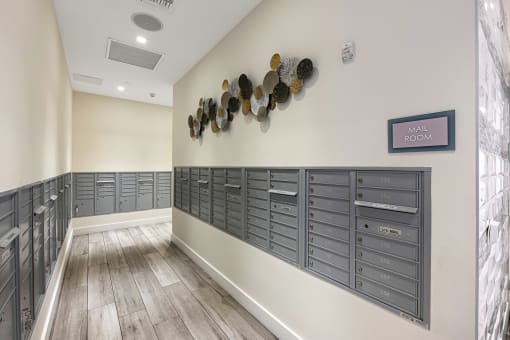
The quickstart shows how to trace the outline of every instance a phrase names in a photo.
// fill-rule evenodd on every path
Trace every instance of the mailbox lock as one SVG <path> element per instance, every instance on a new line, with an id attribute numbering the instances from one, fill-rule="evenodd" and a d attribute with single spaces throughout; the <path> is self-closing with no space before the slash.
<path id="1" fill-rule="evenodd" d="M 314 188 L 310 188 L 310 192 L 313 193 L 314 193 Z"/>
<path id="2" fill-rule="evenodd" d="M 310 241 L 313 242 L 314 240 L 314 238 L 312 237 L 310 237 Z"/>
<path id="3" fill-rule="evenodd" d="M 314 252 L 312 248 L 309 249 L 309 254 L 313 254 Z"/>
<path id="4" fill-rule="evenodd" d="M 313 218 L 314 217 L 314 213 L 312 212 L 311 211 L 309 215 L 311 215 L 309 216 Z"/>
<path id="5" fill-rule="evenodd" d="M 363 183 L 363 179 L 361 178 L 362 177 L 358 178 L 358 183 L 362 184 Z"/>
<path id="6" fill-rule="evenodd" d="M 357 286 L 362 287 L 363 285 L 361 281 L 358 281 L 357 284 Z"/>
<path id="7" fill-rule="evenodd" d="M 270 217 L 272 219 L 274 219 L 274 215 L 271 214 Z"/>
<path id="8" fill-rule="evenodd" d="M 314 264 L 314 262 L 312 260 L 309 262 L 310 266 L 313 266 Z"/>
<path id="9" fill-rule="evenodd" d="M 314 229 L 314 225 L 312 224 L 309 225 L 310 230 L 313 230 Z"/>
<path id="10" fill-rule="evenodd" d="M 312 176 L 314 175 L 310 176 L 310 180 L 313 181 L 314 181 L 314 176 Z"/>
<path id="11" fill-rule="evenodd" d="M 359 253 L 359 257 L 363 257 L 363 252 L 360 251 Z"/>
<path id="12" fill-rule="evenodd" d="M 358 242 L 360 242 L 360 244 L 363 240 L 363 238 L 362 237 L 358 237 Z"/>
<path id="13" fill-rule="evenodd" d="M 309 203 L 311 204 L 309 205 L 314 205 L 314 201 L 312 200 L 311 199 Z"/>
<path id="14" fill-rule="evenodd" d="M 362 198 L 363 196 L 363 194 L 362 193 L 358 193 L 358 198 Z"/>
<path id="15" fill-rule="evenodd" d="M 365 228 L 369 228 L 368 224 L 365 224 L 364 226 Z"/>
<path id="16" fill-rule="evenodd" d="M 361 268 L 360 266 L 358 269 L 358 273 L 359 271 L 361 273 L 363 270 L 362 266 Z"/>

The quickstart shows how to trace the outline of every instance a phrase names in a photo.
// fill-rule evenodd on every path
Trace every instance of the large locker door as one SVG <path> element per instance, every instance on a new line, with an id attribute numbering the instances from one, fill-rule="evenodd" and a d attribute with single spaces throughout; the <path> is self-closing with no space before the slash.
<path id="1" fill-rule="evenodd" d="M 49 234 L 50 242 L 50 251 L 51 271 L 53 271 L 54 266 L 56 262 L 57 256 L 57 202 L 58 198 L 57 185 L 57 179 L 50 181 L 50 191 L 49 210 L 50 220 L 49 218 L 50 224 L 50 236 Z"/>
<path id="2" fill-rule="evenodd" d="M 116 173 L 99 173 L 95 175 L 96 179 L 95 186 L 95 215 L 110 214 L 115 212 L 116 200 Z"/>
<path id="3" fill-rule="evenodd" d="M 44 266 L 44 219 L 46 207 L 44 205 L 44 200 L 43 193 L 44 189 L 42 184 L 33 187 L 33 254 L 34 286 L 33 290 L 34 298 L 34 320 L 37 315 L 45 293 Z"/>
<path id="4" fill-rule="evenodd" d="M 65 176 L 65 180 L 66 208 L 66 217 L 64 229 L 64 238 L 67 233 L 67 230 L 69 226 L 70 221 L 72 217 L 72 212 L 73 208 L 72 201 L 72 176 L 73 175 L 69 174 Z"/>
<path id="5" fill-rule="evenodd" d="M 206 168 L 199 168 L 199 178 L 198 182 L 199 194 L 199 218 L 205 222 L 210 223 L 211 215 L 210 213 L 211 209 L 211 205 L 210 174 L 210 169 Z"/>
<path id="6" fill-rule="evenodd" d="M 64 221 L 65 197 L 64 180 L 64 176 L 60 176 L 58 180 L 58 184 L 57 189 L 58 187 L 57 214 L 58 218 L 57 227 L 57 256 L 59 252 L 64 238 Z"/>
<path id="7" fill-rule="evenodd" d="M 171 172 L 160 172 L 156 174 L 157 178 L 157 201 L 156 208 L 171 208 Z"/>
<path id="8" fill-rule="evenodd" d="M 51 263 L 50 250 L 51 252 L 50 243 L 50 208 L 49 210 L 50 204 L 50 186 L 49 182 L 44 183 L 43 201 L 44 206 L 46 207 L 46 211 L 44 215 L 43 224 L 43 233 L 44 247 L 43 245 L 44 251 L 44 271 L 45 273 L 46 287 L 49 281 L 51 274 Z"/>
<path id="9" fill-rule="evenodd" d="M 244 203 L 242 197 L 242 170 L 238 168 L 226 170 L 226 184 L 224 185 L 226 194 L 226 214 L 225 218 L 226 222 L 226 231 L 230 234 L 239 238 L 242 239 L 243 235 L 243 207 Z"/>
<path id="10" fill-rule="evenodd" d="M 190 209 L 191 215 L 196 216 L 194 217 L 199 217 L 199 175 L 200 169 L 198 168 L 191 168 L 190 171 Z"/>
<path id="11" fill-rule="evenodd" d="M 74 175 L 73 195 L 74 201 L 74 217 L 93 216 L 94 214 L 94 199 L 95 183 L 94 174 L 90 173 L 80 173 Z"/>
<path id="12" fill-rule="evenodd" d="M 16 220 L 15 211 L 15 195 L 11 194 L 0 198 L 0 318 L 0 339 L 18 339 L 17 320 L 17 272 L 16 267 L 18 255 L 18 249 L 17 242 L 19 234 L 19 228 L 15 227 Z"/>
<path id="13" fill-rule="evenodd" d="M 180 209 L 182 209 L 182 192 L 181 169 L 179 168 L 175 168 L 174 171 L 174 206 Z"/>
<path id="14" fill-rule="evenodd" d="M 20 274 L 20 309 L 21 331 L 21 338 L 26 339 L 30 335 L 32 324 L 34 318 L 33 281 L 33 241 L 32 218 L 32 188 L 26 188 L 19 191 L 19 216 L 20 240 L 20 265 L 21 269 Z"/>
<path id="15" fill-rule="evenodd" d="M 138 173 L 137 176 L 138 191 L 137 196 L 137 210 L 146 210 L 154 208 L 154 173 Z"/>
<path id="16" fill-rule="evenodd" d="M 121 173 L 119 176 L 119 181 L 120 199 L 119 206 L 120 212 L 130 212 L 136 210 L 136 184 L 137 178 L 136 173 Z"/>

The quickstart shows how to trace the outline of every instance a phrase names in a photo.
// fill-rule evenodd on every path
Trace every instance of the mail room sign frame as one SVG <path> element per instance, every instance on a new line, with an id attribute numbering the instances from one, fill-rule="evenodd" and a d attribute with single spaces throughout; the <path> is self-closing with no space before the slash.
<path id="1" fill-rule="evenodd" d="M 438 112 L 388 120 L 388 153 L 416 152 L 435 151 L 448 151 L 455 150 L 455 110 Z"/>

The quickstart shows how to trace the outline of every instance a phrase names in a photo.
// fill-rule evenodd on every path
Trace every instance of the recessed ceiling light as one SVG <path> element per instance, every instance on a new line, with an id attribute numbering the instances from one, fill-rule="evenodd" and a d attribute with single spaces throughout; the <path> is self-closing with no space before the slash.
<path id="1" fill-rule="evenodd" d="M 136 41 L 141 44 L 146 44 L 147 42 L 147 38 L 146 38 L 142 36 L 137 36 Z"/>
<path id="2" fill-rule="evenodd" d="M 119 85 L 118 87 L 117 85 L 117 90 L 120 92 L 124 92 L 125 91 L 125 87 L 121 85 Z"/>

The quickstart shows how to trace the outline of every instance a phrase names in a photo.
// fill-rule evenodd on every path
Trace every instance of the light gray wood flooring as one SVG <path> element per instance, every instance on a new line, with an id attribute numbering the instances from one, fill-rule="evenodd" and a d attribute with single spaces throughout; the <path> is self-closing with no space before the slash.
<path id="1" fill-rule="evenodd" d="M 159 340 L 176 339 L 276 339 L 269 331 L 230 296 L 206 273 L 171 243 L 169 224 L 158 224 L 74 237 L 51 337 L 54 340 L 105 340 L 128 339 L 132 340 L 155 339 Z"/>

